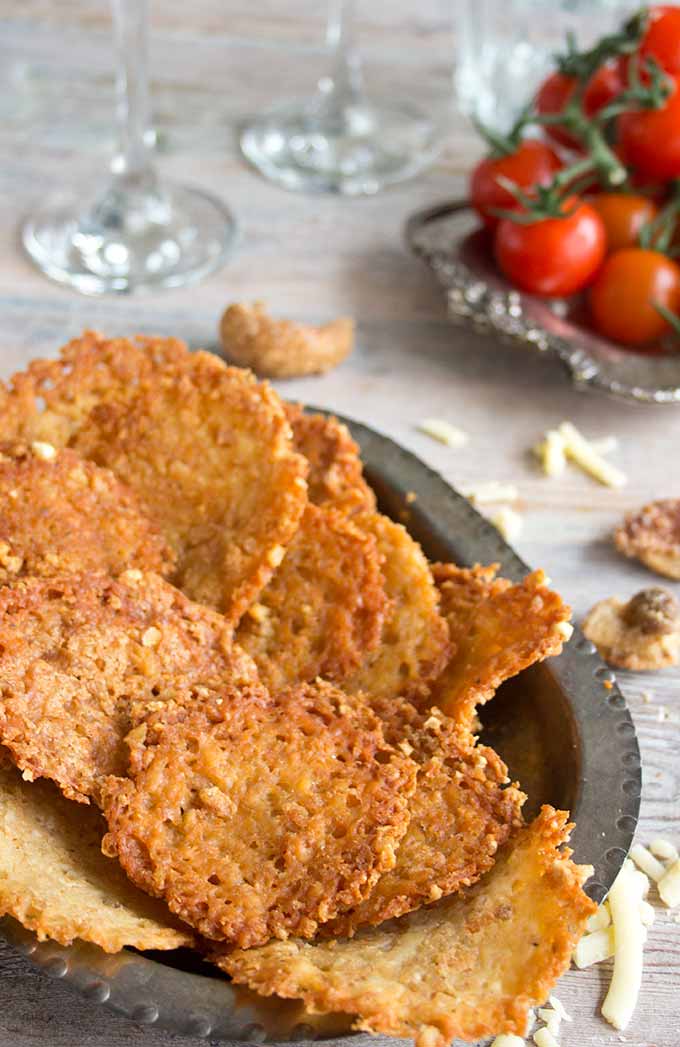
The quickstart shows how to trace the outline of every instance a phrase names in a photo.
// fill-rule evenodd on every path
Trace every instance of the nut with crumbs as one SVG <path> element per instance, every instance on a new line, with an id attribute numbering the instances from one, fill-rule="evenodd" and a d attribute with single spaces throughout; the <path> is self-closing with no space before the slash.
<path id="1" fill-rule="evenodd" d="M 354 340 L 354 324 L 350 318 L 340 318 L 321 326 L 306 325 L 287 320 L 277 320 L 268 315 L 263 303 L 257 302 L 252 305 L 238 303 L 230 305 L 223 314 L 220 325 L 220 337 L 224 351 L 228 358 L 241 366 L 250 368 L 259 375 L 276 378 L 289 378 L 326 372 L 344 361 L 352 352 Z"/>
<path id="2" fill-rule="evenodd" d="M 671 592 L 661 588 L 651 588 L 639 592 L 627 602 L 615 597 L 601 601 L 592 608 L 583 622 L 583 632 L 596 646 L 602 657 L 612 666 L 634 670 L 654 670 L 677 664 L 680 659 L 680 605 Z"/>
<path id="3" fill-rule="evenodd" d="M 680 498 L 657 500 L 646 505 L 637 512 L 627 514 L 623 524 L 614 532 L 614 541 L 620 552 L 629 557 L 638 559 L 649 568 L 659 574 L 680 581 Z"/>

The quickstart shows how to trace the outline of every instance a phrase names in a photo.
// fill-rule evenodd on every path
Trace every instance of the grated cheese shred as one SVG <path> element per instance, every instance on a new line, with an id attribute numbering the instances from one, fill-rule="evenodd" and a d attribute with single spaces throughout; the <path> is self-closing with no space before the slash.
<path id="1" fill-rule="evenodd" d="M 563 439 L 566 456 L 588 474 L 603 485 L 618 488 L 625 486 L 627 478 L 623 472 L 606 460 L 576 428 L 571 422 L 563 422 L 559 427 L 559 432 Z"/>
<path id="2" fill-rule="evenodd" d="M 643 950 L 646 932 L 640 919 L 640 904 L 644 899 L 648 882 L 645 876 L 636 870 L 630 861 L 626 861 L 610 891 L 609 905 L 613 923 L 615 944 L 614 969 L 609 989 L 602 1007 L 602 1015 L 608 1022 L 621 1031 L 626 1028 L 635 1010 L 642 980 Z"/>
<path id="3" fill-rule="evenodd" d="M 661 899 L 667 907 L 674 908 L 680 905 L 680 860 L 676 860 L 668 869 L 658 883 L 658 888 Z"/>
<path id="4" fill-rule="evenodd" d="M 445 420 L 439 419 L 432 418 L 422 420 L 418 425 L 419 430 L 433 439 L 451 448 L 460 448 L 466 445 L 469 441 L 469 437 L 467 433 Z"/>

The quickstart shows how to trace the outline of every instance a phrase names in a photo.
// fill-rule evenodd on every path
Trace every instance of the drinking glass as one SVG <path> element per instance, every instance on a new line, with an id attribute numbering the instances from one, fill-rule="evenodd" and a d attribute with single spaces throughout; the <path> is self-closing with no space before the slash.
<path id="1" fill-rule="evenodd" d="M 580 47 L 590 47 L 599 36 L 611 31 L 640 5 L 632 0 L 458 0 L 456 84 L 459 103 L 464 112 L 494 130 L 507 131 L 542 80 L 554 67 L 554 53 L 564 50 L 567 33 L 574 33 Z"/>
<path id="2" fill-rule="evenodd" d="M 431 110 L 411 99 L 366 97 L 363 86 L 362 67 L 356 43 L 355 0 L 330 0 L 327 40 L 332 50 L 332 65 L 329 75 L 320 79 L 315 93 L 305 100 L 278 105 L 248 123 L 241 135 L 241 147 L 246 158 L 268 178 L 290 189 L 339 192 L 353 195 L 374 193 L 384 187 L 412 176 L 429 163 L 436 153 L 441 135 L 441 126 Z"/>
<path id="3" fill-rule="evenodd" d="M 153 134 L 150 127 L 148 77 L 148 0 L 111 0 L 118 66 L 116 82 L 119 148 L 111 163 L 109 183 L 93 195 L 63 189 L 26 220 L 21 231 L 23 245 L 34 262 L 48 277 L 88 295 L 190 285 L 222 265 L 235 238 L 236 226 L 230 210 L 219 200 L 201 190 L 160 181 L 153 160 Z"/>

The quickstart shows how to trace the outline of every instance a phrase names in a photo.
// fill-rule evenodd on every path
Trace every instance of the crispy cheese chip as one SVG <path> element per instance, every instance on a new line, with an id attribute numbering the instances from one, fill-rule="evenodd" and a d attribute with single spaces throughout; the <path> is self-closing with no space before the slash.
<path id="1" fill-rule="evenodd" d="M 269 316 L 263 303 L 258 301 L 252 305 L 237 303 L 231 305 L 225 310 L 220 323 L 220 336 L 224 351 L 228 358 L 241 366 L 252 368 L 257 374 L 275 378 L 287 378 L 326 372 L 339 364 L 351 354 L 354 343 L 354 325 L 351 319 L 344 317 L 320 326 L 299 323 L 284 319 L 275 319 Z"/>
<path id="2" fill-rule="evenodd" d="M 652 571 L 675 580 L 680 580 L 680 498 L 658 500 L 645 505 L 638 511 L 627 514 L 623 523 L 616 530 L 614 534 L 615 545 L 625 556 L 638 559 Z"/>
<path id="3" fill-rule="evenodd" d="M 30 784 L 22 780 L 16 769 L 0 765 L 0 914 L 12 916 L 43 940 L 50 939 L 66 946 L 77 938 L 92 942 L 108 952 L 117 952 L 126 946 L 144 949 L 168 950 L 193 944 L 193 934 L 171 915 L 164 905 L 142 893 L 129 882 L 119 865 L 101 854 L 101 842 L 106 826 L 99 813 L 68 801 L 49 783 Z"/>
<path id="4" fill-rule="evenodd" d="M 24 575 L 44 576 L 94 570 L 117 574 L 129 567 L 169 574 L 174 562 L 173 554 L 150 520 L 143 515 L 136 498 L 111 472 L 82 459 L 72 450 L 53 451 L 51 444 L 0 443 L 0 585 Z"/>
<path id="5" fill-rule="evenodd" d="M 0 737 L 27 778 L 47 777 L 53 779 L 68 797 L 83 802 L 98 797 L 101 778 L 109 773 L 124 773 L 128 758 L 123 739 L 130 727 L 130 703 L 167 700 L 193 687 L 257 678 L 252 660 L 230 641 L 230 634 L 221 616 L 192 602 L 158 576 L 131 569 L 115 581 L 103 575 L 76 575 L 51 579 L 26 579 L 0 590 Z"/>
<path id="6" fill-rule="evenodd" d="M 285 410 L 292 429 L 295 449 L 309 461 L 308 488 L 310 501 L 317 505 L 329 505 L 348 513 L 375 508 L 375 495 L 363 477 L 363 469 L 358 446 L 351 436 L 347 427 L 332 416 L 306 413 L 299 404 L 285 403 Z"/>
<path id="7" fill-rule="evenodd" d="M 157 380 L 160 373 L 169 367 L 180 366 L 189 355 L 186 344 L 176 339 L 166 338 L 107 339 L 95 331 L 86 331 L 83 335 L 64 346 L 56 360 L 35 359 L 25 370 L 14 375 L 6 392 L 0 412 L 0 438 L 44 441 L 56 447 L 66 446 L 88 417 L 92 408 L 102 403 L 126 401 L 136 395 L 140 387 Z"/>
<path id="8" fill-rule="evenodd" d="M 116 854 L 132 881 L 149 892 L 164 897 L 171 909 L 207 937 L 248 946 L 293 933 L 310 938 L 321 923 L 364 898 L 382 871 L 393 865 L 396 846 L 408 823 L 408 797 L 415 787 L 415 764 L 386 745 L 378 720 L 365 704 L 320 681 L 271 695 L 261 686 L 241 687 L 186 705 L 167 706 L 153 713 L 129 734 L 130 779 L 110 778 L 104 790 L 104 809 L 110 830 L 104 842 L 107 853 Z"/>
<path id="9" fill-rule="evenodd" d="M 439 596 L 427 561 L 420 547 L 402 526 L 377 513 L 362 513 L 353 518 L 357 524 L 376 537 L 379 550 L 384 559 L 383 566 L 386 593 L 393 606 L 385 624 L 381 641 L 377 648 L 367 655 L 362 666 L 345 681 L 344 685 L 349 692 L 366 694 L 371 701 L 402 697 L 415 700 L 427 694 L 427 683 L 436 678 L 444 667 L 450 650 L 448 625 L 439 612 Z"/>
<path id="10" fill-rule="evenodd" d="M 433 569 L 442 600 L 442 612 L 447 620 L 455 652 L 433 686 L 430 700 L 453 718 L 467 724 L 471 723 L 477 706 L 489 700 L 503 681 L 515 675 L 532 664 L 559 653 L 572 630 L 568 624 L 570 610 L 557 594 L 548 588 L 545 573 L 536 570 L 514 586 L 504 579 L 494 579 L 495 567 L 464 569 L 451 564 L 436 564 Z"/>
<path id="11" fill-rule="evenodd" d="M 181 364 L 162 372 L 158 383 L 141 391 L 127 404 L 104 403 L 94 409 L 72 443 L 84 456 L 112 469 L 138 496 L 147 512 L 158 524 L 177 556 L 177 567 L 173 582 L 193 599 L 223 611 L 235 623 L 271 577 L 295 533 L 306 504 L 306 461 L 292 450 L 290 429 L 278 397 L 268 386 L 257 382 L 249 372 L 229 367 L 208 353 L 193 353 Z"/>
<path id="12" fill-rule="evenodd" d="M 498 848 L 522 825 L 521 810 L 525 797 L 515 785 L 509 785 L 506 766 L 492 749 L 476 744 L 471 733 L 435 709 L 423 714 L 407 703 L 400 703 L 400 724 L 393 703 L 389 704 L 385 729 L 387 739 L 408 754 L 419 765 L 416 790 L 409 802 L 410 818 L 408 829 L 399 846 L 395 868 L 382 875 L 367 900 L 351 912 L 340 916 L 322 929 L 324 936 L 350 936 L 362 924 L 377 924 L 471 885 L 493 864 Z"/>
<path id="13" fill-rule="evenodd" d="M 366 654 L 378 645 L 388 604 L 381 572 L 381 561 L 375 537 L 362 530 L 337 510 L 309 505 L 281 565 L 259 599 L 244 616 L 237 631 L 238 643 L 255 659 L 262 681 L 274 689 L 290 684 L 314 680 L 318 675 L 339 683 L 359 666 Z"/>
<path id="14" fill-rule="evenodd" d="M 311 1011 L 341 1011 L 356 1015 L 356 1027 L 370 1032 L 415 1039 L 417 1047 L 441 1047 L 457 1037 L 470 1041 L 505 1031 L 524 1035 L 529 1007 L 542 1003 L 569 963 L 571 953 L 595 907 L 581 888 L 591 869 L 574 865 L 566 851 L 557 850 L 568 836 L 567 815 L 545 806 L 535 821 L 516 835 L 484 878 L 468 891 L 379 927 L 361 930 L 353 939 L 310 943 L 294 940 L 213 957 L 223 971 L 261 993 L 302 999 Z"/>

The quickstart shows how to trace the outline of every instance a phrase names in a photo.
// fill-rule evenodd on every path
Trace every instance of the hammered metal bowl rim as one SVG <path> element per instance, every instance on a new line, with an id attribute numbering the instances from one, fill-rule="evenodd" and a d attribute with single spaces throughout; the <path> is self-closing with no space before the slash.
<path id="1" fill-rule="evenodd" d="M 168 1032 L 218 1041 L 285 1043 L 311 1038 L 321 1042 L 354 1036 L 348 1028 L 328 1034 L 321 1019 L 297 1013 L 293 1001 L 260 998 L 221 979 L 185 972 L 130 950 L 110 957 L 97 947 L 79 941 L 67 947 L 51 942 L 38 943 L 34 935 L 6 918 L 0 932 L 41 970 L 70 984 L 76 990 L 139 1023 L 155 1026 Z M 562 654 L 550 662 L 550 670 L 567 697 L 586 742 L 582 756 L 582 777 L 576 809 L 575 857 L 592 863 L 596 873 L 587 886 L 588 893 L 598 902 L 604 899 L 630 848 L 639 813 L 641 782 L 639 751 L 634 725 L 614 676 L 594 651 L 593 645 L 577 631 Z M 369 480 L 372 471 L 386 477 L 388 484 L 403 495 L 415 493 L 418 509 L 445 545 L 449 531 L 467 534 L 471 555 L 465 557 L 467 563 L 499 561 L 502 574 L 519 581 L 530 570 L 493 527 L 473 506 L 435 471 L 389 437 L 351 419 L 339 415 L 361 447 Z M 598 729 L 604 726 L 620 760 L 612 770 L 620 788 L 620 796 L 598 790 L 598 754 L 594 745 L 587 745 L 597 714 Z M 587 847 L 579 841 L 579 824 L 583 835 L 587 826 L 593 838 Z M 609 689 L 603 702 L 602 691 L 605 684 Z"/>

